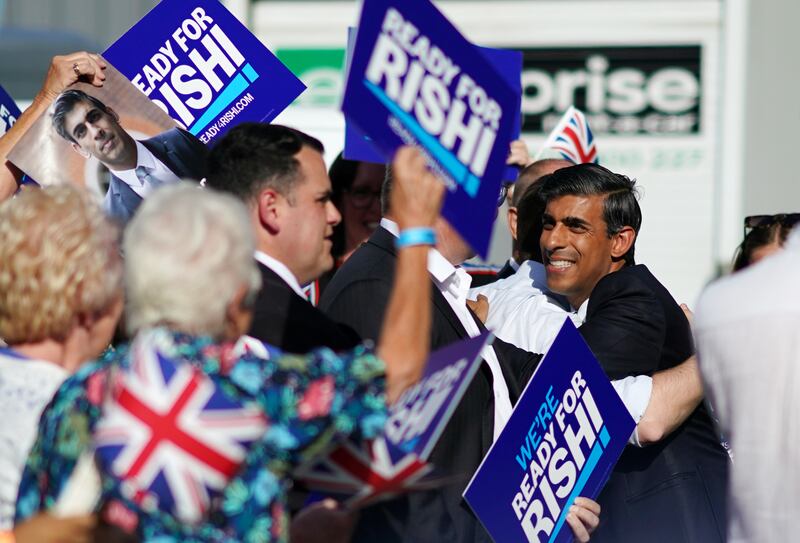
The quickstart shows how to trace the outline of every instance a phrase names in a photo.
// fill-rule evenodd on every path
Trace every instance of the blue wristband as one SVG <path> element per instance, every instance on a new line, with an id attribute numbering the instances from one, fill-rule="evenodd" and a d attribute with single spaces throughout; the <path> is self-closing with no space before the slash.
<path id="1" fill-rule="evenodd" d="M 430 245 L 432 246 L 436 244 L 436 236 L 434 231 L 432 228 L 424 227 L 418 227 L 416 228 L 409 228 L 401 231 L 395 243 L 396 248 L 400 249 L 412 246 L 421 245 Z"/>

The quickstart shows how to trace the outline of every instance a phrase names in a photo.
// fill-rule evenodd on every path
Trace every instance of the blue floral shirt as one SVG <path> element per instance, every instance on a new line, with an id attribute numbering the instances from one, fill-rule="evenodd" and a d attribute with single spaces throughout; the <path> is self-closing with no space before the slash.
<path id="1" fill-rule="evenodd" d="M 102 473 L 102 503 L 107 518 L 137 534 L 142 541 L 159 542 L 242 541 L 246 543 L 285 541 L 289 535 L 286 497 L 291 469 L 322 451 L 335 439 L 347 435 L 370 439 L 382 431 L 386 416 L 384 366 L 367 347 L 361 346 L 348 353 L 334 353 L 326 348 L 304 355 L 290 355 L 262 345 L 268 359 L 248 352 L 242 354 L 230 344 L 217 345 L 209 337 L 195 337 L 157 329 L 146 333 L 159 335 L 173 359 L 188 362 L 208 376 L 228 396 L 245 405 L 258 406 L 266 417 L 268 426 L 262 438 L 251 445 L 239 470 L 215 499 L 201 522 L 189 525 L 166 511 L 132 502 L 117 478 Z M 107 394 L 109 376 L 131 365 L 131 351 L 126 347 L 108 353 L 98 361 L 85 366 L 62 385 L 42 415 L 37 439 L 30 453 L 20 486 L 15 517 L 20 521 L 53 506 L 70 477 L 81 453 L 91 446 L 93 433 L 103 413 L 103 402 Z M 327 395 L 323 401 L 316 397 L 318 392 Z M 333 385 L 321 387 L 321 381 Z"/>

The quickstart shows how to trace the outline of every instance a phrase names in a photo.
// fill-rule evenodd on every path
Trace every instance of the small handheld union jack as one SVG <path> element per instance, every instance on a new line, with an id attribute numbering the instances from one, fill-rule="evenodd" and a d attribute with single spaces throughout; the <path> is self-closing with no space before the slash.
<path id="1" fill-rule="evenodd" d="M 248 446 L 263 435 L 268 422 L 260 409 L 239 404 L 225 395 L 211 379 L 189 363 L 171 360 L 160 352 L 155 340 L 144 336 L 132 345 L 133 361 L 129 370 L 115 374 L 113 388 L 104 405 L 104 413 L 94 433 L 96 455 L 103 471 L 120 480 L 122 493 L 146 510 L 158 508 L 169 511 L 182 522 L 191 523 L 201 520 L 210 507 L 211 499 L 222 491 L 229 480 L 238 470 L 246 455 Z"/>
<path id="2" fill-rule="evenodd" d="M 350 440 L 345 440 L 337 445 L 327 454 L 317 458 L 296 470 L 295 476 L 310 488 L 338 497 L 347 507 L 355 509 L 407 492 L 438 487 L 450 481 L 434 469 L 433 465 L 422 460 L 415 453 L 408 453 L 395 460 L 389 450 L 392 446 L 382 436 L 376 439 L 357 443 Z"/>
<path id="3" fill-rule="evenodd" d="M 537 161 L 546 149 L 552 149 L 560 153 L 564 159 L 576 164 L 587 163 L 598 163 L 598 156 L 592 132 L 584 114 L 573 106 L 570 106 L 552 131 L 535 157 Z"/>

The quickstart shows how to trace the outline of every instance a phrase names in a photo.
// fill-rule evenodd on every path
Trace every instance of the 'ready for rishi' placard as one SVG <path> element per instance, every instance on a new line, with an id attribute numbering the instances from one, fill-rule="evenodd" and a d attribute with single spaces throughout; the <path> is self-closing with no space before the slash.
<path id="1" fill-rule="evenodd" d="M 102 54 L 139 89 L 192 134 L 207 145 L 241 122 L 270 122 L 305 90 L 305 85 L 218 0 L 162 0 Z"/>
<path id="2" fill-rule="evenodd" d="M 519 117 L 519 99 L 509 84 L 429 0 L 364 0 L 352 58 L 349 68 L 342 109 L 347 118 L 386 156 L 392 156 L 401 145 L 416 145 L 426 153 L 431 167 L 445 181 L 448 191 L 441 213 L 480 256 L 487 257 L 497 202 L 515 122 Z"/>

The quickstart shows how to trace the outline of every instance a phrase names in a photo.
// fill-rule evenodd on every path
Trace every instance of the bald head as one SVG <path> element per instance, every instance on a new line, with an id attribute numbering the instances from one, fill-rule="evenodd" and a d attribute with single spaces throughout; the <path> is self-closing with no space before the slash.
<path id="1" fill-rule="evenodd" d="M 511 206 L 516 207 L 527 189 L 530 186 L 544 176 L 552 173 L 559 169 L 572 166 L 573 163 L 560 159 L 543 159 L 532 163 L 521 171 L 514 186 L 513 195 L 510 202 Z"/>

